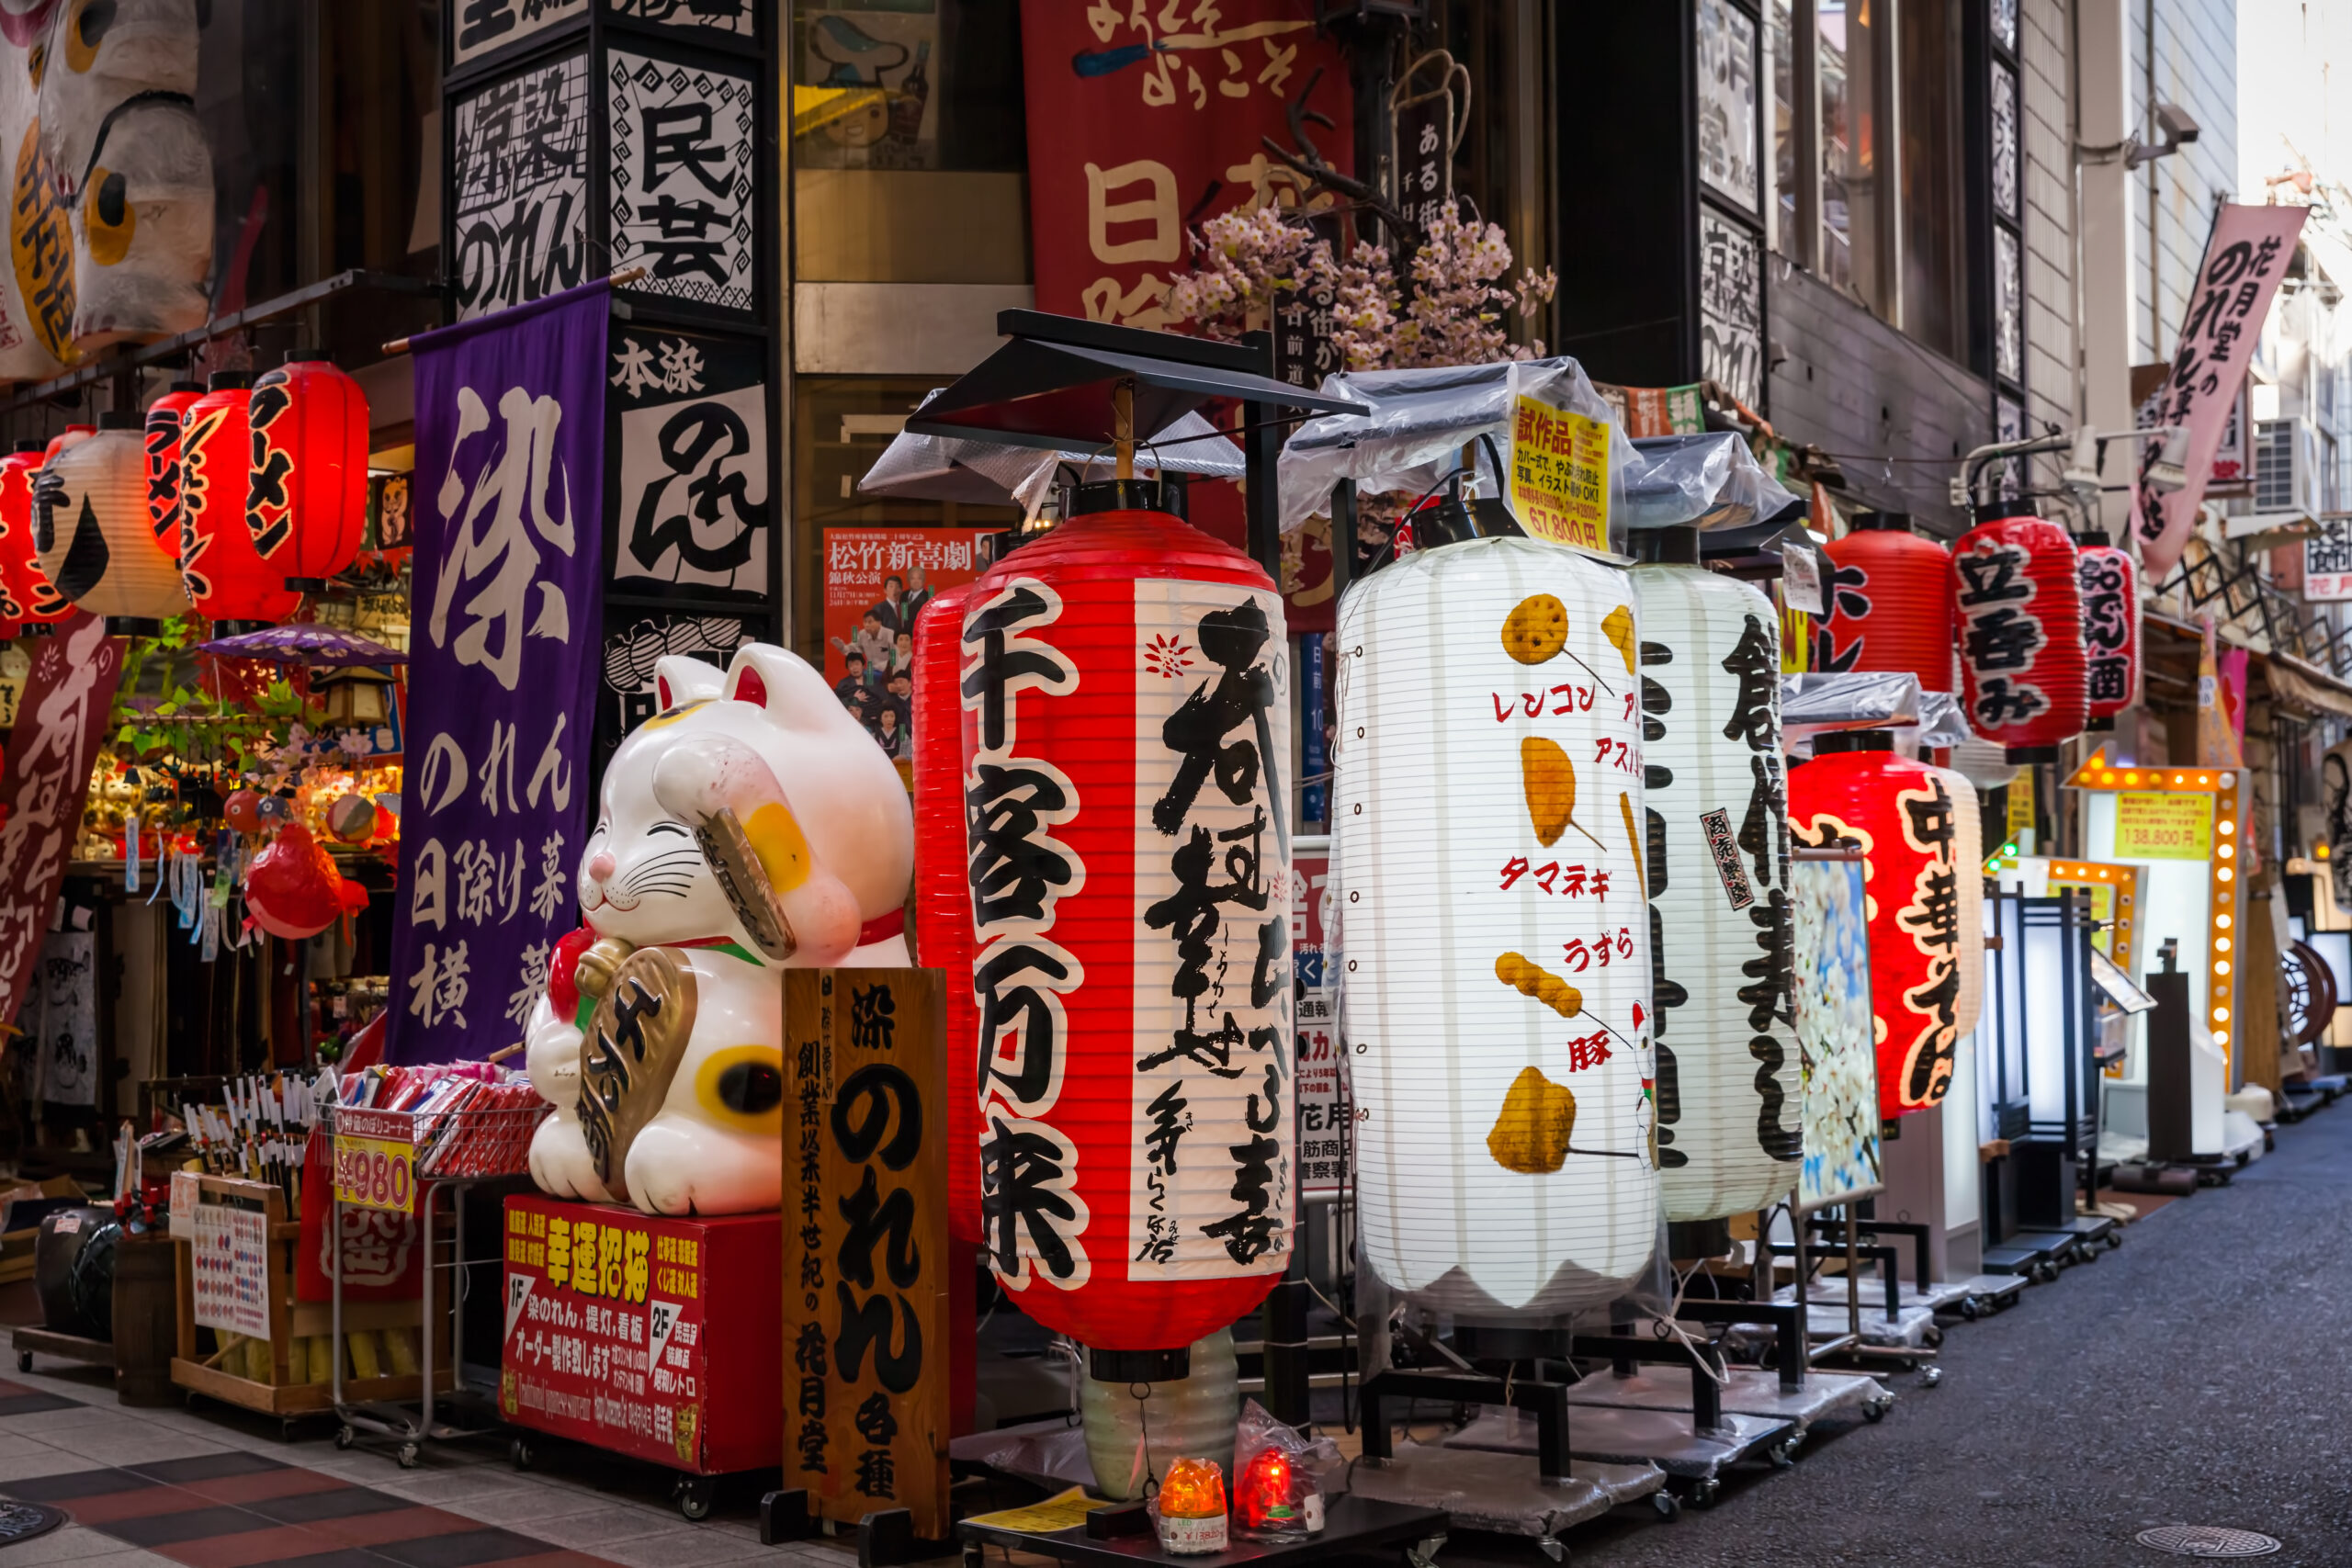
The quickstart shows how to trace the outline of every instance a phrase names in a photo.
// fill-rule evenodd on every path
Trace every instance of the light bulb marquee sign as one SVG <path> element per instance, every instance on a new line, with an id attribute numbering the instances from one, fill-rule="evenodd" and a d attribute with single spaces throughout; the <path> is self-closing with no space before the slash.
<path id="1" fill-rule="evenodd" d="M 2205 1023 L 2226 1058 L 2233 1037 L 2233 1016 L 2237 951 L 2237 835 L 2241 816 L 2241 770 L 2189 767 L 2111 766 L 2102 749 L 2064 781 L 2068 787 L 2118 795 L 2114 861 L 2202 859 L 2211 867 L 2205 973 Z M 2134 971 L 2120 950 L 2113 956 L 2128 974 Z M 2096 874 L 2100 864 L 2071 867 Z M 2059 878 L 2058 863 L 2052 862 L 2052 879 Z"/>

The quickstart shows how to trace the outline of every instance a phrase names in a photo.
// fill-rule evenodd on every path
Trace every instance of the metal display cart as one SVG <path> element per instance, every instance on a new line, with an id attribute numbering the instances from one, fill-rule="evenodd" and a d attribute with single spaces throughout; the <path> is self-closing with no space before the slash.
<path id="1" fill-rule="evenodd" d="M 416 1466 L 422 1443 L 496 1435 L 502 1424 L 458 1427 L 436 1416 L 436 1280 L 446 1271 L 453 1277 L 447 1305 L 447 1358 L 452 1382 L 447 1402 L 493 1409 L 495 1389 L 469 1389 L 462 1382 L 466 1251 L 465 1192 L 472 1187 L 527 1175 L 527 1155 L 533 1133 L 553 1106 L 540 1100 L 533 1104 L 429 1111 L 390 1111 L 331 1104 L 323 1107 L 322 1126 L 334 1140 L 336 1178 L 329 1218 L 338 1243 L 329 1247 L 333 1331 L 337 1348 L 331 1388 L 332 1407 L 342 1424 L 334 1438 L 338 1449 L 350 1449 L 361 1433 L 392 1438 L 401 1468 Z M 344 1292 L 341 1238 L 346 1191 L 368 1194 L 370 1207 L 405 1209 L 413 1194 L 420 1249 L 420 1393 L 417 1401 L 348 1398 L 343 1375 Z"/>

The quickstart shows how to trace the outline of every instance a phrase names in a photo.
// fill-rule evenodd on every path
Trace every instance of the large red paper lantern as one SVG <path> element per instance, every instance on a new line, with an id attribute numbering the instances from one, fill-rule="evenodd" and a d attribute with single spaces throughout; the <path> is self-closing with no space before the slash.
<path id="1" fill-rule="evenodd" d="M 44 572 L 38 559 L 33 514 L 33 481 L 44 461 L 44 444 L 38 441 L 18 442 L 15 453 L 0 460 L 0 617 L 14 623 L 18 634 L 31 628 L 50 626 L 72 612 L 73 606 Z"/>
<path id="2" fill-rule="evenodd" d="M 1978 508 L 1979 524 L 1954 547 L 1950 581 L 1954 624 L 1958 633 L 1966 716 L 1976 735 L 2018 751 L 2044 751 L 2082 732 L 2088 718 L 2086 648 L 2074 544 L 2064 527 L 2011 509 L 2023 503 L 2002 502 Z"/>
<path id="3" fill-rule="evenodd" d="M 1269 577 L 1241 554 L 1160 511 L 1083 512 L 998 564 L 978 581 L 964 607 L 960 692 L 980 1055 L 981 1215 L 992 1268 L 1029 1317 L 1091 1348 L 1096 1375 L 1125 1380 L 1150 1363 L 1173 1371 L 1180 1350 L 1259 1304 L 1283 1269 L 1291 1248 L 1293 1125 L 1288 907 L 1289 713 L 1283 604 Z"/>
<path id="4" fill-rule="evenodd" d="M 181 445 L 186 412 L 205 391 L 202 384 L 191 381 L 175 381 L 147 410 L 144 425 L 148 502 L 151 525 L 157 547 L 176 563 L 180 555 L 182 525 L 181 490 L 182 460 Z"/>
<path id="5" fill-rule="evenodd" d="M 1945 1098 L 1955 1065 L 1957 1039 L 1973 1026 L 1980 995 L 1983 877 L 1976 795 L 1962 775 L 1894 754 L 1890 731 L 1872 730 L 1816 736 L 1815 758 L 1791 770 L 1788 783 L 1792 831 L 1797 842 L 1827 848 L 1844 840 L 1860 843 L 1865 858 L 1871 998 L 1877 1034 L 1881 1115 L 1890 1119 L 1934 1106 Z"/>
<path id="6" fill-rule="evenodd" d="M 963 609 L 971 590 L 967 583 L 940 592 L 924 606 L 916 622 L 912 704 L 916 941 L 920 962 L 947 974 L 946 1008 L 948 1215 L 950 1234 L 959 1241 L 981 1242 L 979 1152 L 982 1130 L 975 1086 L 978 1080 L 977 1019 L 971 986 L 973 917 L 967 862 L 958 685 Z"/>
<path id="7" fill-rule="evenodd" d="M 248 409 L 251 457 L 245 519 L 255 556 L 278 570 L 289 589 L 315 592 L 353 562 L 362 540 L 366 522 L 368 408 L 357 382 L 329 361 L 289 355 L 286 363 L 254 382 Z"/>
<path id="8" fill-rule="evenodd" d="M 286 588 L 283 572 L 259 557 L 245 522 L 250 450 L 247 418 L 251 377 L 243 372 L 219 372 L 210 377 L 208 390 L 188 406 L 183 416 L 181 474 L 182 538 L 180 563 L 189 597 L 201 614 L 238 629 L 251 629 L 287 619 L 300 604 L 301 595 Z"/>
<path id="9" fill-rule="evenodd" d="M 1830 614 L 1821 635 L 1820 656 L 1813 667 L 1819 671 L 1909 672 L 1917 675 L 1922 690 L 1950 692 L 1953 685 L 1953 646 L 1950 556 L 1941 545 L 1913 534 L 1908 513 L 1875 512 L 1858 514 L 1849 533 L 1825 547 L 1834 570 L 1826 587 Z"/>
<path id="10" fill-rule="evenodd" d="M 2139 701 L 2141 691 L 2141 606 L 2138 599 L 2136 565 L 2126 552 L 2110 545 L 2103 531 L 2075 535 L 2082 626 L 2086 660 L 2086 680 L 2089 724 L 2096 728 L 2110 728 L 2114 715 Z"/>

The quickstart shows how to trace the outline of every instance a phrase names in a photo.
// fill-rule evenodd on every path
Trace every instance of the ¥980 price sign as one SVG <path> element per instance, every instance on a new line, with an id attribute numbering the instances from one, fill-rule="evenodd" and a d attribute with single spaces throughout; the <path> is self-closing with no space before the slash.
<path id="1" fill-rule="evenodd" d="M 345 1205 L 407 1213 L 412 1210 L 414 1177 L 414 1151 L 412 1117 L 406 1112 L 345 1108 L 339 1112 L 334 1139 L 334 1164 L 335 1196 Z"/>

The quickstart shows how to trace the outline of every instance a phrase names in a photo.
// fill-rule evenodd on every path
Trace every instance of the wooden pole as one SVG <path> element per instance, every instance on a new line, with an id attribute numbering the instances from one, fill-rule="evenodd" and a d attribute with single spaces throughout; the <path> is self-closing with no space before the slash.
<path id="1" fill-rule="evenodd" d="M 1114 444 L 1115 458 L 1115 477 L 1122 481 L 1133 479 L 1135 470 L 1134 385 L 1133 380 L 1122 380 L 1114 388 Z"/>

